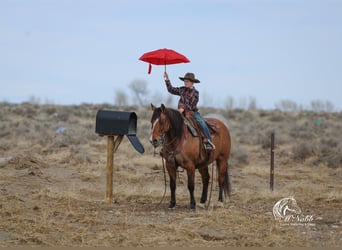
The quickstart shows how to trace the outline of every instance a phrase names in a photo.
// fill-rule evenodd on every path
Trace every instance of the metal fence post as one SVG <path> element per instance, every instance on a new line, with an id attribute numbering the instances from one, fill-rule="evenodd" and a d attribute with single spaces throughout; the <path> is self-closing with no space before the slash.
<path id="1" fill-rule="evenodd" d="M 274 155 L 275 139 L 275 135 L 274 131 L 271 135 L 271 148 L 270 155 L 271 153 L 270 168 L 270 190 L 273 191 L 274 189 Z"/>

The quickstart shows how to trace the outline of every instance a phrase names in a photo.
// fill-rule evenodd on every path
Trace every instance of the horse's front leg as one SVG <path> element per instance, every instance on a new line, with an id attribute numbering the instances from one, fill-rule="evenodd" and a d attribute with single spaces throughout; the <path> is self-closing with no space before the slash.
<path id="1" fill-rule="evenodd" d="M 194 189 L 195 171 L 195 167 L 190 167 L 187 169 L 188 181 L 188 188 L 190 195 L 190 207 L 191 209 L 195 209 L 196 207 L 196 202 L 194 196 Z"/>
<path id="2" fill-rule="evenodd" d="M 170 184 L 171 198 L 169 206 L 169 208 L 174 208 L 176 204 L 176 194 L 175 196 L 176 188 L 176 166 L 175 168 L 174 164 L 166 163 L 166 167 L 168 171 L 170 179 Z"/>
<path id="3" fill-rule="evenodd" d="M 199 171 L 201 175 L 203 188 L 202 189 L 202 193 L 200 202 L 203 206 L 207 200 L 208 187 L 210 178 L 209 174 L 208 167 L 203 167 L 199 169 Z"/>

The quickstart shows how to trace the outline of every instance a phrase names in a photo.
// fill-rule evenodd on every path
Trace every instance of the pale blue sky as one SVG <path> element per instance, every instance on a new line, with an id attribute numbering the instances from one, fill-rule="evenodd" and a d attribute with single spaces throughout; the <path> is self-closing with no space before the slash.
<path id="1" fill-rule="evenodd" d="M 184 0 L 178 1 L 138 0 L 0 0 L 0 101 L 17 102 L 26 101 L 32 96 L 58 104 L 101 103 L 113 103 L 116 90 L 129 92 L 128 85 L 136 79 L 146 81 L 151 92 L 149 96 L 168 96 L 163 81 L 163 66 L 153 66 L 151 75 L 147 74 L 148 64 L 138 60 L 143 53 L 160 48 L 168 48 L 173 49 L 187 56 L 191 63 L 166 66 L 174 86 L 183 84 L 178 78 L 188 72 L 194 72 L 201 83 L 195 86 L 200 90 L 201 97 L 199 105 L 223 105 L 228 96 L 232 97 L 236 100 L 252 97 L 256 99 L 258 107 L 266 109 L 273 109 L 278 101 L 287 99 L 303 105 L 309 105 L 312 100 L 331 101 L 336 109 L 342 110 L 342 0 Z"/>

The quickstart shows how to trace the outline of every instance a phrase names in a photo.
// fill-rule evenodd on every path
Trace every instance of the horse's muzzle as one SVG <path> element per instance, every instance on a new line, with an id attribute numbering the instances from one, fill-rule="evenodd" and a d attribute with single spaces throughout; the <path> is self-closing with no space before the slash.
<path id="1" fill-rule="evenodd" d="M 153 148 L 157 148 L 157 147 L 162 145 L 163 141 L 162 138 L 158 138 L 160 139 L 156 139 L 150 140 L 150 143 L 155 147 Z"/>

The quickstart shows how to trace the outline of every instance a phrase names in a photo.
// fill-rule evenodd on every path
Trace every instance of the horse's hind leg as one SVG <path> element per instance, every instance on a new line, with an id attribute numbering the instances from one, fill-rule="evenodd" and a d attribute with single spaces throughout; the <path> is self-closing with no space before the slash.
<path id="1" fill-rule="evenodd" d="M 208 167 L 203 167 L 199 169 L 200 174 L 201 174 L 203 188 L 202 186 L 202 193 L 200 203 L 203 204 L 207 201 L 207 199 L 208 187 L 210 178 L 209 174 Z"/>
<path id="2" fill-rule="evenodd" d="M 226 160 L 217 160 L 218 171 L 218 175 L 219 193 L 218 201 L 223 203 L 223 193 L 224 191 L 227 196 L 228 192 L 228 185 L 227 180 L 226 178 L 228 165 Z"/>

